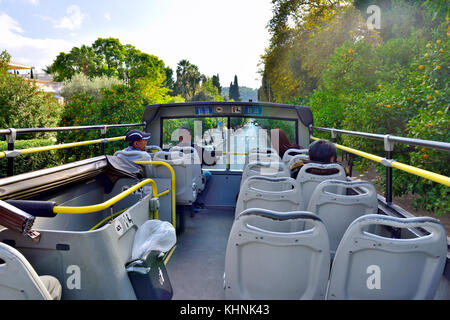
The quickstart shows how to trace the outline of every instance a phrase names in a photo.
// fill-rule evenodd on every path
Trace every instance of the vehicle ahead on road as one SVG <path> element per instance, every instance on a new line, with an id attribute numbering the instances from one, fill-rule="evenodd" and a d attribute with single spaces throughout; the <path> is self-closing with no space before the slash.
<path id="1" fill-rule="evenodd" d="M 449 186 L 450 178 L 401 164 L 392 159 L 393 143 L 402 143 L 450 151 L 449 143 L 437 142 L 314 127 L 312 111 L 307 107 L 268 103 L 238 102 L 201 102 L 147 106 L 140 125 L 151 136 L 146 148 L 152 159 L 127 160 L 143 154 L 133 151 L 121 151 L 56 167 L 14 176 L 0 179 L 0 252 L 0 299 L 52 298 L 73 299 L 185 299 L 192 300 L 241 299 L 450 299 L 450 267 L 446 232 L 439 219 L 415 217 L 392 202 L 392 168 L 403 170 Z M 370 182 L 351 179 L 351 170 L 338 163 L 315 163 L 308 159 L 308 148 L 315 141 L 314 130 L 330 131 L 333 141 L 337 134 L 351 134 L 381 140 L 386 148 L 386 159 L 336 144 L 345 153 L 369 158 L 386 166 L 387 182 L 386 197 L 378 194 Z M 10 149 L 0 153 L 10 164 L 15 156 L 45 149 L 21 150 Z M 271 129 L 282 129 L 294 148 L 281 152 L 278 131 Z M 15 135 L 30 129 L 1 129 L 13 146 Z M 181 144 L 181 130 L 189 130 L 192 139 Z M 48 131 L 79 129 L 75 128 L 52 128 Z M 90 143 L 107 143 L 108 139 L 104 138 Z M 107 130 L 107 125 L 93 128 Z"/>

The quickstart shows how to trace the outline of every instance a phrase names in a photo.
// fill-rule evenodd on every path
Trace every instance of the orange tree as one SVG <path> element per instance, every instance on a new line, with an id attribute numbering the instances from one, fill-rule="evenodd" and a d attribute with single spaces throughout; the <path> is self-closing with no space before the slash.
<path id="1" fill-rule="evenodd" d="M 65 106 L 61 120 L 61 126 L 78 126 L 101 125 L 124 124 L 133 124 L 142 122 L 143 113 L 145 108 L 142 95 L 139 90 L 123 85 L 114 86 L 109 89 L 102 89 L 103 98 L 96 102 L 93 97 L 85 94 L 81 94 L 73 96 L 71 102 Z M 91 145 L 68 149 L 60 152 L 60 155 L 64 161 L 73 161 L 95 156 L 100 155 L 100 145 Z M 98 139 L 101 137 L 100 130 L 78 130 L 76 131 L 58 133 L 58 143 L 66 143 Z M 126 146 L 125 141 L 106 143 L 105 154 L 112 154 L 117 150 L 122 149 Z M 126 128 L 108 129 L 107 137 L 124 136 L 129 129 Z"/>
<path id="2" fill-rule="evenodd" d="M 392 39 L 376 47 L 372 47 L 362 41 L 355 43 L 347 42 L 330 57 L 329 64 L 323 74 L 321 87 L 308 98 L 314 113 L 316 125 L 382 134 L 390 134 L 432 140 L 449 142 L 449 122 L 448 107 L 450 101 L 448 91 L 448 38 L 444 32 L 434 34 L 434 39 L 428 43 L 419 37 L 413 37 L 406 39 Z M 420 195 L 414 204 L 426 210 L 442 214 L 448 207 L 448 188 L 436 183 L 404 173 L 394 169 L 394 196 L 410 192 Z M 448 153 L 397 144 L 395 148 L 394 155 L 396 160 L 448 176 Z M 377 141 L 348 136 L 342 136 L 340 141 L 347 145 L 380 155 L 384 155 L 383 143 Z M 380 182 L 384 185 L 384 167 L 380 166 Z M 360 161 L 361 166 L 365 167 L 368 162 Z"/>

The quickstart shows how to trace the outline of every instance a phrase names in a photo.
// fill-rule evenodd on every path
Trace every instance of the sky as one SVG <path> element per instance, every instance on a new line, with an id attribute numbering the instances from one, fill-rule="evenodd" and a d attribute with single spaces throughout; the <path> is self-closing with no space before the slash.
<path id="1" fill-rule="evenodd" d="M 269 43 L 269 34 L 266 27 L 272 15 L 272 0 L 78 0 L 0 0 L 0 52 L 6 49 L 12 57 L 10 61 L 35 66 L 37 73 L 52 63 L 60 52 L 69 52 L 74 46 L 91 45 L 97 38 L 117 37 L 122 44 L 131 44 L 143 52 L 157 56 L 175 71 L 178 61 L 185 59 L 198 66 L 201 73 L 209 77 L 219 73 L 221 84 L 225 88 L 238 76 L 239 85 L 254 88 L 260 88 L 261 78 L 258 73 L 260 58 Z"/>

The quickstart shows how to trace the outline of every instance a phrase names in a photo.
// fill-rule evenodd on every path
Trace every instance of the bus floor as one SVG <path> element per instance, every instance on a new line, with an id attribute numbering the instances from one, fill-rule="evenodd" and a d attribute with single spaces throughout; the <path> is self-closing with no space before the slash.
<path id="1" fill-rule="evenodd" d="M 234 219 L 235 210 L 234 206 L 229 208 L 204 208 L 198 212 L 192 217 L 188 214 L 185 215 L 185 230 L 182 234 L 177 236 L 177 241 L 176 248 L 166 266 L 173 289 L 173 300 L 222 300 L 225 298 L 223 285 L 223 278 L 225 262 L 225 256 L 228 239 Z"/>

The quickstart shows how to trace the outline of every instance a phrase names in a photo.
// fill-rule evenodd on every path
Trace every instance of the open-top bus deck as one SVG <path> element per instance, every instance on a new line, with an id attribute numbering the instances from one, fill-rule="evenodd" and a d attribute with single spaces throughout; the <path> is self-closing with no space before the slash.
<path id="1" fill-rule="evenodd" d="M 139 159 L 139 153 L 121 151 L 56 167 L 14 176 L 12 165 L 8 171 L 10 176 L 0 180 L 0 253 L 0 299 L 162 299 L 193 300 L 256 299 L 260 300 L 333 299 L 450 299 L 450 259 L 447 234 L 439 219 L 425 217 L 417 218 L 392 202 L 392 170 L 403 170 L 441 184 L 450 186 L 450 178 L 395 161 L 395 144 L 402 143 L 449 151 L 450 143 L 314 127 L 313 116 L 309 107 L 264 103 L 242 102 L 201 102 L 147 106 L 142 124 L 121 126 L 141 126 L 151 137 L 146 147 L 152 159 Z M 386 193 L 380 196 L 370 182 L 356 181 L 349 177 L 349 172 L 338 163 L 322 164 L 308 162 L 308 148 L 315 139 L 314 130 L 329 131 L 335 144 L 337 134 L 349 134 L 378 140 L 385 145 L 386 156 L 382 157 L 336 144 L 339 150 L 386 165 Z M 0 153 L 11 164 L 25 154 L 82 145 L 78 143 L 25 150 L 13 150 L 16 135 L 33 132 L 33 129 L 3 129 L 0 134 L 6 134 L 11 148 Z M 278 138 L 271 129 L 282 129 L 292 144 L 300 146 L 281 155 L 274 148 Z M 47 275 L 60 286 L 60 294 L 53 295 L 42 275 Z M 182 129 L 191 132 L 193 146 L 179 143 Z M 305 161 L 297 175 L 290 170 L 292 163 Z M 36 131 L 64 131 L 81 129 L 77 128 L 41 128 Z M 125 139 L 121 137 L 108 138 L 86 143 L 103 143 Z M 108 126 L 92 127 L 105 133 Z"/>

